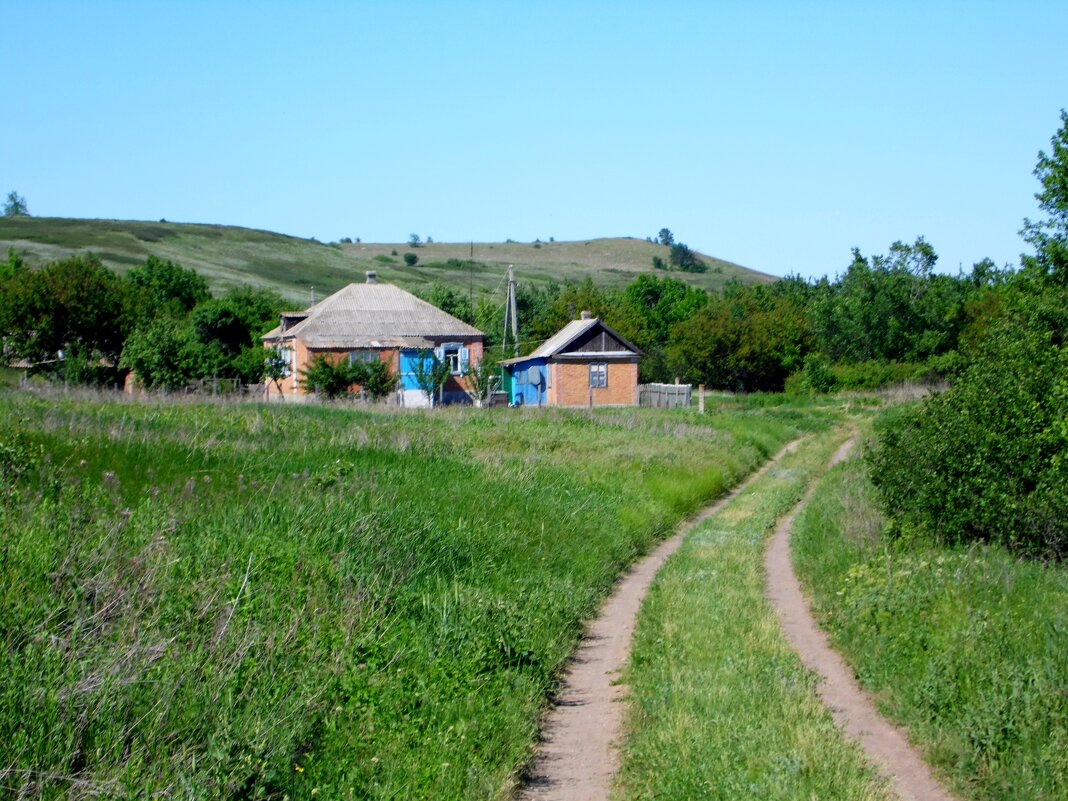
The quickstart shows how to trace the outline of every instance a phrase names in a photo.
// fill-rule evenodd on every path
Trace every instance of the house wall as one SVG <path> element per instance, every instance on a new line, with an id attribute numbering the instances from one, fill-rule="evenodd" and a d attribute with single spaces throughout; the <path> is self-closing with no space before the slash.
<path id="1" fill-rule="evenodd" d="M 279 381 L 285 397 L 303 398 L 313 393 L 306 392 L 299 374 L 308 367 L 316 356 L 323 355 L 334 362 L 349 358 L 350 349 L 336 351 L 312 349 L 305 346 L 303 342 L 298 340 L 290 346 L 296 355 L 295 364 L 290 376 Z M 410 358 L 417 350 L 390 348 L 379 350 L 379 358 L 389 364 L 393 372 L 401 374 L 401 390 L 412 390 L 417 388 L 413 378 L 408 374 Z M 467 400 L 472 389 L 470 373 L 462 376 L 451 376 L 444 387 L 446 402 L 461 402 Z M 470 342 L 463 344 L 470 350 L 470 363 L 472 367 L 483 359 L 483 342 Z M 278 388 L 272 381 L 267 381 L 269 398 L 277 399 Z M 456 340 L 446 339 L 434 346 Z M 406 394 L 405 399 L 413 399 L 414 395 Z"/>
<path id="2" fill-rule="evenodd" d="M 521 371 L 525 373 L 532 367 L 536 367 L 544 374 L 548 367 L 546 358 L 536 358 L 511 365 L 509 371 L 511 376 L 509 401 L 514 404 L 531 406 L 550 405 L 549 395 L 552 391 L 552 387 L 547 387 L 544 378 L 540 384 L 530 384 L 525 381 L 521 383 L 515 377 L 517 373 Z"/>
<path id="3" fill-rule="evenodd" d="M 592 388 L 592 403 L 596 406 L 638 406 L 638 366 L 636 362 L 607 362 L 607 386 Z M 589 384 L 589 362 L 559 362 L 554 365 L 553 387 L 550 403 L 561 406 L 589 406 L 591 399 L 591 388 Z"/>

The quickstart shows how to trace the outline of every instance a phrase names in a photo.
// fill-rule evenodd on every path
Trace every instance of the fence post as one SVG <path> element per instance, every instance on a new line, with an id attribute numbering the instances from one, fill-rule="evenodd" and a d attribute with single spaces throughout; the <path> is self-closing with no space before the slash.
<path id="1" fill-rule="evenodd" d="M 704 384 L 699 384 L 699 413 L 703 415 L 705 411 L 705 388 Z"/>

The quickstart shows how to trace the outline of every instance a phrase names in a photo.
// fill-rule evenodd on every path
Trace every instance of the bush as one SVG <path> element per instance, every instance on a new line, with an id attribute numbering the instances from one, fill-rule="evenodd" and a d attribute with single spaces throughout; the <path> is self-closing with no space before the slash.
<path id="1" fill-rule="evenodd" d="M 418 262 L 418 258 L 417 254 L 410 252 L 406 252 L 403 257 L 404 261 L 407 266 L 414 266 Z"/>
<path id="2" fill-rule="evenodd" d="M 906 381 L 918 381 L 924 379 L 929 373 L 927 366 L 921 363 L 873 360 L 849 364 L 830 365 L 834 388 L 840 390 L 874 390 Z"/>
<path id="3" fill-rule="evenodd" d="M 394 264 L 395 262 L 393 258 L 384 254 L 378 254 L 373 257 L 373 260 L 380 263 L 389 264 Z M 396 251 L 393 251 L 394 255 L 396 255 Z"/>
<path id="4" fill-rule="evenodd" d="M 835 389 L 837 383 L 828 359 L 821 354 L 812 353 L 805 357 L 802 373 L 802 390 L 811 393 L 827 393 Z"/>
<path id="5" fill-rule="evenodd" d="M 315 357 L 310 366 L 302 372 L 302 380 L 306 386 L 310 386 L 330 400 L 334 400 L 352 392 L 354 387 L 358 386 L 373 399 L 377 400 L 391 393 L 397 386 L 399 379 L 391 370 L 389 364 L 380 360 L 350 362 L 346 357 L 335 362 L 322 355 Z"/>
<path id="6" fill-rule="evenodd" d="M 995 541 L 1027 554 L 1060 558 L 1068 556 L 1068 405 L 1068 353 L 1063 340 L 1066 292 L 1023 301 L 1014 316 L 995 327 L 950 389 L 927 400 L 922 406 L 903 409 L 884 419 L 878 429 L 879 440 L 868 455 L 872 476 L 888 513 L 896 516 L 898 532 L 916 529 L 944 542 Z"/>

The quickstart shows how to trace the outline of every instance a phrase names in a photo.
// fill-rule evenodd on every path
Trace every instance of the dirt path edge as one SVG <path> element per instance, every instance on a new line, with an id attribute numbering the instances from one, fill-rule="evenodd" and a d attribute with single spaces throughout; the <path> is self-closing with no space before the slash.
<path id="1" fill-rule="evenodd" d="M 589 625 L 566 670 L 542 729 L 542 735 L 530 769 L 516 797 L 524 801 L 607 801 L 619 766 L 618 742 L 622 734 L 623 704 L 619 703 L 627 689 L 617 680 L 629 657 L 638 610 L 657 572 L 671 554 L 679 548 L 686 534 L 692 527 L 720 510 L 803 441 L 797 438 L 786 445 L 737 486 L 710 506 L 683 522 L 674 534 L 637 562 L 623 576 L 595 619 Z"/>
<path id="2" fill-rule="evenodd" d="M 765 553 L 766 596 L 778 615 L 785 636 L 806 666 L 821 676 L 818 692 L 839 727 L 858 742 L 864 751 L 889 780 L 893 791 L 904 801 L 956 801 L 935 779 L 930 768 L 916 749 L 909 745 L 906 733 L 878 713 L 870 699 L 861 689 L 852 671 L 831 644 L 827 635 L 817 624 L 793 568 L 790 553 L 790 537 L 796 515 L 813 494 L 818 480 L 811 486 L 802 500 L 778 523 Z M 846 459 L 856 440 L 851 438 L 834 453 L 828 468 Z"/>

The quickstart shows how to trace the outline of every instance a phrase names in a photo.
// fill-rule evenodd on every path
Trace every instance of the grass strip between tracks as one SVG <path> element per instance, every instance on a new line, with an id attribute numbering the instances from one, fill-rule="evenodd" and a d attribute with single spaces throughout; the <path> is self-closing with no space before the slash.
<path id="1" fill-rule="evenodd" d="M 632 692 L 618 796 L 626 798 L 834 799 L 881 800 L 889 793 L 855 745 L 841 734 L 815 693 L 815 675 L 805 669 L 782 636 L 777 618 L 764 597 L 763 551 L 774 522 L 796 504 L 847 434 L 842 430 L 823 433 L 802 444 L 718 514 L 696 527 L 659 575 L 643 607 L 628 675 Z"/>

